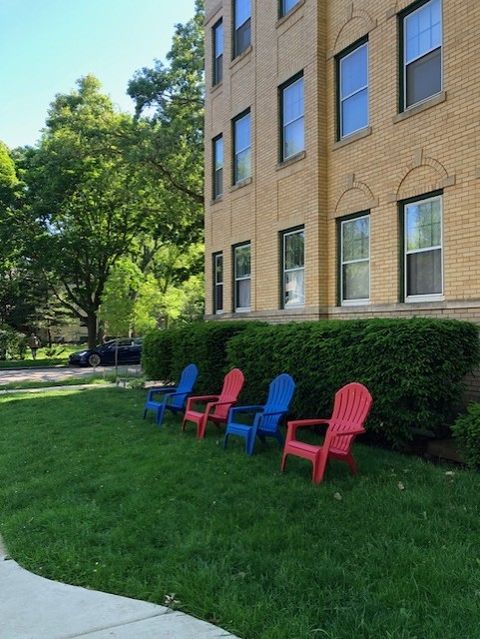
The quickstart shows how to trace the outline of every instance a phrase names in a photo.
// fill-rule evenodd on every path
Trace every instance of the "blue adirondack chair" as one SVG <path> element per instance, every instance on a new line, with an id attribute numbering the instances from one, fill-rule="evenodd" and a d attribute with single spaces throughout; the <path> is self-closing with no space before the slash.
<path id="1" fill-rule="evenodd" d="M 263 442 L 267 436 L 276 438 L 283 446 L 283 437 L 280 431 L 281 420 L 287 414 L 296 386 L 294 381 L 290 375 L 284 373 L 278 376 L 270 383 L 268 395 L 265 405 L 258 405 L 235 407 L 230 409 L 224 440 L 224 448 L 226 448 L 229 435 L 237 435 L 246 439 L 246 451 L 249 456 L 253 454 L 255 443 L 257 435 Z M 236 416 L 243 414 L 255 414 L 251 424 L 247 424 L 236 421 Z"/>
<path id="2" fill-rule="evenodd" d="M 149 389 L 144 408 L 143 418 L 145 419 L 148 410 L 152 410 L 156 411 L 156 422 L 159 427 L 162 423 L 165 411 L 167 409 L 175 413 L 182 412 L 185 408 L 186 401 L 193 390 L 198 374 L 198 367 L 194 364 L 189 364 L 183 370 L 177 387 L 154 387 Z"/>

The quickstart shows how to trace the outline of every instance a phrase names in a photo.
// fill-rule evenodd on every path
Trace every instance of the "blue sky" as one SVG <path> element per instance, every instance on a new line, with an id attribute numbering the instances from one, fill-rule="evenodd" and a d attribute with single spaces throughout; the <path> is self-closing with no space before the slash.
<path id="1" fill-rule="evenodd" d="M 137 69 L 152 65 L 154 58 L 163 60 L 170 47 L 175 24 L 187 22 L 194 14 L 194 0 L 67 0 L 0 0 L 0 139 L 12 148 L 19 145 L 34 144 L 45 121 L 48 106 L 57 93 L 66 93 L 75 87 L 75 80 L 91 72 L 101 80 L 104 90 L 122 110 L 133 111 L 132 102 L 125 92 L 128 81 Z"/>

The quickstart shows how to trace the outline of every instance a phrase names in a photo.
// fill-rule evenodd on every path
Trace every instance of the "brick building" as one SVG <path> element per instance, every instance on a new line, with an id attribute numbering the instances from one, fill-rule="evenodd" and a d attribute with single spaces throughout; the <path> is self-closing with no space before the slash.
<path id="1" fill-rule="evenodd" d="M 206 245 L 207 317 L 251 317 L 274 320 L 426 315 L 480 320 L 480 1 L 471 0 L 206 0 Z"/>

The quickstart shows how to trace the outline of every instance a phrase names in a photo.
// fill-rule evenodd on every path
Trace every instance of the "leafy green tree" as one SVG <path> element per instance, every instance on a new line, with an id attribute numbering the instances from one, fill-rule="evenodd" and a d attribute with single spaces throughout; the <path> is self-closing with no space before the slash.
<path id="1" fill-rule="evenodd" d="M 24 154 L 22 166 L 28 186 L 28 202 L 24 212 L 28 242 L 28 255 L 42 271 L 44 278 L 55 297 L 87 326 L 89 346 L 93 346 L 97 336 L 97 315 L 105 284 L 112 268 L 122 256 L 140 251 L 137 237 L 148 229 L 150 218 L 157 213 L 162 192 L 161 187 L 144 181 L 144 175 L 124 159 L 122 145 L 131 132 L 132 120 L 130 116 L 116 112 L 109 98 L 100 92 L 100 83 L 92 75 L 78 80 L 78 90 L 66 95 L 58 95 L 51 106 L 43 135 L 37 148 L 30 149 Z"/>

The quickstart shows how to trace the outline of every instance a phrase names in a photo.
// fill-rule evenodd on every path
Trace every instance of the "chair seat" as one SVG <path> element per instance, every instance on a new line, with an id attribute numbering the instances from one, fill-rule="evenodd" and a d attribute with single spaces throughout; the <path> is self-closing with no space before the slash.
<path id="1" fill-rule="evenodd" d="M 293 440 L 295 441 L 287 442 L 286 449 L 290 450 L 294 450 L 299 452 L 303 452 L 311 456 L 316 456 L 321 448 L 321 446 L 313 445 L 303 442 L 297 440 Z"/>
<path id="2" fill-rule="evenodd" d="M 185 414 L 185 418 L 192 421 L 197 422 L 198 422 L 204 417 L 204 413 L 197 411 L 190 410 L 186 413 Z"/>

